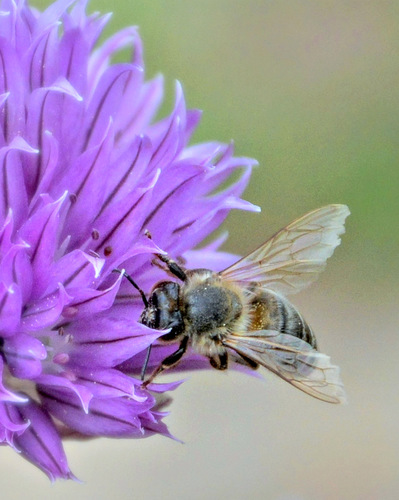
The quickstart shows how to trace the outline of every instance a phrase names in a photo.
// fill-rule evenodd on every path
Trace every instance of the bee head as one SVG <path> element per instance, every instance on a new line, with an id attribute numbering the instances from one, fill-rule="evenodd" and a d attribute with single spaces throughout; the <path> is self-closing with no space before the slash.
<path id="1" fill-rule="evenodd" d="M 176 282 L 166 281 L 157 284 L 154 288 L 149 298 L 148 305 L 143 311 L 140 318 L 141 323 L 151 328 L 161 330 L 171 329 L 171 331 L 161 338 L 164 340 L 170 340 L 174 339 L 183 331 L 184 325 L 179 305 L 179 300 L 180 286 Z"/>

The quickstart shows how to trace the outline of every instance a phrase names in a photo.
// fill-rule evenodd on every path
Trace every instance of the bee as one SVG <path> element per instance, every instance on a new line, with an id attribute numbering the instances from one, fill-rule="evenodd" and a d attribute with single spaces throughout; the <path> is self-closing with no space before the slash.
<path id="1" fill-rule="evenodd" d="M 300 291 L 314 281 L 325 266 L 326 261 L 340 243 L 339 235 L 344 232 L 344 222 L 350 212 L 345 205 L 329 205 L 306 214 L 278 232 L 257 249 L 221 272 L 214 272 L 208 269 L 197 269 L 187 270 L 166 255 L 156 254 L 167 267 L 167 271 L 182 282 L 163 281 L 155 285 L 147 301 L 145 295 L 128 275 L 131 282 L 140 292 L 145 306 L 140 318 L 141 323 L 151 328 L 166 331 L 158 340 L 162 343 L 179 343 L 176 351 L 168 356 L 142 384 L 147 386 L 163 371 L 177 365 L 189 347 L 195 352 L 208 357 L 212 367 L 218 370 L 226 370 L 230 362 L 238 362 L 254 369 L 262 366 L 311 396 L 330 403 L 341 403 L 345 401 L 345 395 L 337 366 L 331 365 L 329 356 L 318 352 L 315 335 L 298 310 L 284 296 Z M 148 354 L 143 373 L 148 361 Z"/>

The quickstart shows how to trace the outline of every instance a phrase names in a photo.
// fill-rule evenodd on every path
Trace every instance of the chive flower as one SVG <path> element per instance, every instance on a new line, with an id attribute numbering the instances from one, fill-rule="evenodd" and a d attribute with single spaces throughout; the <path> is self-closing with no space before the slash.
<path id="1" fill-rule="evenodd" d="M 232 256 L 218 251 L 222 237 L 200 250 L 194 249 L 220 225 L 231 209 L 258 210 L 240 198 L 255 161 L 234 156 L 233 145 L 211 142 L 190 145 L 190 138 L 200 119 L 200 111 L 187 109 L 181 85 L 177 83 L 172 113 L 162 119 L 156 119 L 163 97 L 162 77 L 145 79 L 142 44 L 136 28 L 129 27 L 104 40 L 98 41 L 110 15 L 86 14 L 86 1 L 57 0 L 41 13 L 22 0 L 0 0 L 0 442 L 11 447 L 46 473 L 50 479 L 73 478 L 63 448 L 62 439 L 100 436 L 136 438 L 159 434 L 171 436 L 164 422 L 163 394 L 174 389 L 179 383 L 153 383 L 146 389 L 141 387 L 140 374 L 146 350 L 163 333 L 148 328 L 138 322 L 143 306 L 139 294 L 116 269 L 125 269 L 147 294 L 156 282 L 166 278 L 165 272 L 152 264 L 154 253 L 167 252 L 175 259 L 185 259 L 187 267 L 211 267 L 217 271 L 233 262 Z M 178 369 L 202 368 L 209 362 L 189 353 Z M 123 64 L 113 62 L 115 53 L 131 47 L 131 59 Z M 153 348 L 149 367 L 163 358 L 170 347 Z M 233 181 L 225 182 L 238 169 Z"/>

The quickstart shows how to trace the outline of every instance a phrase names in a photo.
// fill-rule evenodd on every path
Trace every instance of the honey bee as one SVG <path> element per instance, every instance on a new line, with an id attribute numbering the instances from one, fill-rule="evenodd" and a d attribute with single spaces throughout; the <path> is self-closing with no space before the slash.
<path id="1" fill-rule="evenodd" d="M 221 272 L 214 272 L 208 269 L 197 269 L 187 270 L 165 255 L 157 254 L 158 258 L 166 264 L 168 272 L 183 282 L 163 281 L 155 285 L 148 300 L 136 284 L 130 279 L 133 285 L 140 291 L 145 307 L 140 318 L 141 323 L 151 328 L 168 331 L 157 340 L 163 343 L 179 343 L 177 350 L 167 357 L 143 383 L 146 387 L 163 371 L 177 365 L 189 346 L 195 352 L 208 357 L 212 366 L 219 370 L 226 370 L 231 360 L 255 369 L 261 365 L 304 392 L 316 398 L 331 403 L 343 403 L 345 395 L 337 366 L 332 365 L 328 356 L 318 351 L 315 335 L 300 313 L 284 296 L 298 292 L 314 281 L 325 266 L 326 261 L 340 243 L 339 235 L 344 232 L 344 222 L 350 212 L 345 205 L 329 205 L 306 214 L 278 232 L 257 249 Z"/>

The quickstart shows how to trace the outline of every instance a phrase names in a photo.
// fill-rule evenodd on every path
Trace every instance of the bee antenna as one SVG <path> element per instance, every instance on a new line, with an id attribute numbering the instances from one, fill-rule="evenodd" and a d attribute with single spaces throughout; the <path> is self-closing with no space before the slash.
<path id="1" fill-rule="evenodd" d="M 115 272 L 123 275 L 132 285 L 140 294 L 142 300 L 146 309 L 148 306 L 148 301 L 143 291 L 136 283 L 129 274 L 128 274 L 123 270 L 117 269 L 113 269 L 112 272 Z"/>

